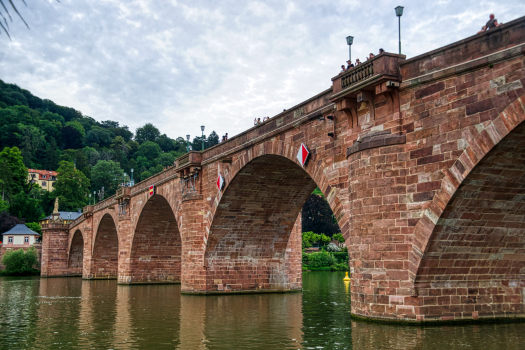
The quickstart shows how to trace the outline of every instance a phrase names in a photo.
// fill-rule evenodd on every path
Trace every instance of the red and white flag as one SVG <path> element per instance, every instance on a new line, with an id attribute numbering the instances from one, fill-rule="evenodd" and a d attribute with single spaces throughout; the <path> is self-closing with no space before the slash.
<path id="1" fill-rule="evenodd" d="M 309 154 L 309 152 L 305 145 L 302 143 L 299 149 L 297 156 L 297 158 L 302 167 L 303 166 L 304 166 Z"/>
<path id="2" fill-rule="evenodd" d="M 224 179 L 220 173 L 217 180 L 217 184 L 216 182 L 219 191 L 221 191 L 223 189 L 225 181 L 224 180 Z"/>

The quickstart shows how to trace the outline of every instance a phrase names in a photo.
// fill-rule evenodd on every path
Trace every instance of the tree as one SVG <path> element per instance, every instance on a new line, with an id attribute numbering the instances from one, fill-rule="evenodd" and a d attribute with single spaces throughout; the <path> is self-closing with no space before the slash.
<path id="1" fill-rule="evenodd" d="M 42 234 L 42 230 L 40 224 L 36 222 L 30 222 L 25 224 L 29 229 L 40 234 Z"/>
<path id="2" fill-rule="evenodd" d="M 66 161 L 60 161 L 57 173 L 57 181 L 55 182 L 53 194 L 54 196 L 59 198 L 60 209 L 65 210 L 76 210 L 83 207 L 87 204 L 87 197 L 90 192 L 90 182 L 83 172 L 77 169 L 75 169 L 73 163 Z"/>
<path id="3" fill-rule="evenodd" d="M 61 136 L 62 134 L 62 141 L 64 148 L 77 149 L 82 148 L 82 141 L 83 137 L 81 132 L 71 126 L 66 126 L 62 128 Z"/>
<path id="4" fill-rule="evenodd" d="M 20 150 L 16 147 L 11 148 L 5 147 L 0 154 L 0 172 L 0 177 L 2 188 L 2 199 L 9 199 L 14 194 L 22 191 L 26 188 L 28 176 L 28 171 L 23 162 L 23 159 Z"/>
<path id="5" fill-rule="evenodd" d="M 6 266 L 5 273 L 9 275 L 20 275 L 35 274 L 39 272 L 34 268 L 38 262 L 36 249 L 33 246 L 26 251 L 24 249 L 12 250 L 7 250 L 2 259 L 2 263 Z"/>
<path id="6" fill-rule="evenodd" d="M 147 141 L 155 142 L 159 137 L 160 136 L 160 132 L 155 126 L 150 123 L 148 123 L 141 127 L 137 128 L 136 130 L 135 137 L 135 141 L 141 144 Z"/>
<path id="7" fill-rule="evenodd" d="M 9 207 L 9 211 L 12 215 L 16 216 L 21 220 L 27 222 L 36 222 L 45 217 L 43 208 L 42 208 L 39 200 L 22 191 L 18 193 L 13 196 Z"/>
<path id="8" fill-rule="evenodd" d="M 336 240 L 341 243 L 344 243 L 345 241 L 344 237 L 341 233 L 337 233 L 332 236 L 332 239 Z"/>
<path id="9" fill-rule="evenodd" d="M 23 224 L 24 222 L 16 217 L 12 215 L 8 212 L 6 211 L 2 211 L 4 212 L 0 212 L 0 234 L 2 234 L 8 231 L 18 224 Z"/>
<path id="10" fill-rule="evenodd" d="M 151 161 L 155 159 L 160 155 L 161 151 L 160 147 L 157 143 L 150 141 L 146 141 L 140 145 L 138 149 L 137 154 L 138 156 L 142 156 Z"/>
<path id="11" fill-rule="evenodd" d="M 206 141 L 206 148 L 208 148 L 213 147 L 213 146 L 218 144 L 219 142 L 219 138 L 218 134 L 214 131 L 211 132 Z"/>
<path id="12" fill-rule="evenodd" d="M 171 166 L 174 164 L 175 158 L 172 154 L 168 153 L 162 153 L 156 160 L 156 162 L 160 165 L 164 167 Z"/>
<path id="13" fill-rule="evenodd" d="M 119 186 L 124 180 L 124 172 L 119 163 L 108 160 L 100 160 L 91 170 L 92 190 L 99 190 L 104 186 L 104 192 L 108 195 L 113 195 L 116 191 Z"/>
<path id="14" fill-rule="evenodd" d="M 174 140 L 170 138 L 165 134 L 162 134 L 156 141 L 156 142 L 160 147 L 163 152 L 169 152 L 175 149 Z"/>
<path id="15" fill-rule="evenodd" d="M 88 132 L 86 136 L 85 142 L 86 144 L 96 148 L 99 147 L 108 147 L 112 141 L 111 134 L 108 130 L 95 126 L 93 126 Z"/>
<path id="16" fill-rule="evenodd" d="M 305 203 L 302 210 L 302 231 L 306 232 L 311 231 L 318 233 L 324 233 L 331 237 L 336 233 L 340 232 L 338 224 L 328 203 L 323 196 L 320 195 L 312 194 Z"/>

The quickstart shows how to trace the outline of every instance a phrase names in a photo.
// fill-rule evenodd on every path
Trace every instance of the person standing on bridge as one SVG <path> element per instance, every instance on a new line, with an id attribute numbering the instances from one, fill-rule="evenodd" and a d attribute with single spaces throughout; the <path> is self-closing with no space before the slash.
<path id="1" fill-rule="evenodd" d="M 485 31 L 496 27 L 499 26 L 499 25 L 496 18 L 495 20 L 495 16 L 494 14 L 490 14 L 489 19 L 485 26 Z"/>
<path id="2" fill-rule="evenodd" d="M 345 72 L 346 70 L 345 65 L 342 65 L 341 68 L 342 69 L 340 73 L 340 74 Z"/>

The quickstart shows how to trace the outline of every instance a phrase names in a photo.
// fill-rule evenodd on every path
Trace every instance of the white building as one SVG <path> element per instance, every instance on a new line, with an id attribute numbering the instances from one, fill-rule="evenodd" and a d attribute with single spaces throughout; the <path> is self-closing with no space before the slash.
<path id="1" fill-rule="evenodd" d="M 29 229 L 26 225 L 22 224 L 18 224 L 7 232 L 3 233 L 3 247 L 11 247 L 15 248 L 20 247 L 26 247 L 31 246 L 36 243 L 36 239 L 41 235 Z"/>

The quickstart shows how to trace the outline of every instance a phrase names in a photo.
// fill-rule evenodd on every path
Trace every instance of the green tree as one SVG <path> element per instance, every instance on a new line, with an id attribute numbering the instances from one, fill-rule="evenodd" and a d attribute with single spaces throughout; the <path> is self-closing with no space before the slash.
<path id="1" fill-rule="evenodd" d="M 156 160 L 157 164 L 159 164 L 164 167 L 171 166 L 174 164 L 175 158 L 172 154 L 168 153 L 162 153 Z"/>
<path id="2" fill-rule="evenodd" d="M 2 187 L 2 199 L 9 199 L 13 194 L 21 192 L 27 187 L 28 171 L 23 162 L 22 154 L 17 147 L 10 148 L 6 147 L 0 153 L 0 170 L 0 184 Z"/>
<path id="3" fill-rule="evenodd" d="M 24 249 L 12 250 L 7 250 L 2 259 L 2 263 L 6 266 L 5 273 L 9 275 L 25 275 L 38 273 L 38 270 L 34 269 L 38 262 L 36 249 L 33 246 L 26 251 Z"/>
<path id="4" fill-rule="evenodd" d="M 30 222 L 25 224 L 29 229 L 40 234 L 42 234 L 42 230 L 40 224 L 36 222 Z"/>
<path id="5" fill-rule="evenodd" d="M 214 131 L 211 132 L 206 141 L 206 148 L 208 148 L 213 147 L 213 146 L 218 144 L 219 142 L 219 138 L 218 134 Z"/>
<path id="6" fill-rule="evenodd" d="M 148 171 L 142 171 L 144 172 L 140 173 L 140 181 L 143 181 L 148 178 L 152 176 L 152 174 Z"/>
<path id="7" fill-rule="evenodd" d="M 151 161 L 155 159 L 160 155 L 161 151 L 160 147 L 157 143 L 149 141 L 146 141 L 140 145 L 138 149 L 137 154 L 138 156 L 142 156 Z"/>
<path id="8" fill-rule="evenodd" d="M 9 208 L 9 212 L 13 215 L 26 222 L 34 222 L 38 221 L 44 217 L 44 211 L 39 200 L 22 191 L 12 196 Z"/>
<path id="9" fill-rule="evenodd" d="M 73 163 L 66 161 L 60 161 L 57 173 L 57 180 L 55 184 L 53 193 L 55 197 L 59 198 L 60 209 L 65 210 L 76 210 L 83 207 L 87 204 L 87 197 L 90 192 L 90 182 L 83 172 L 77 169 L 75 169 Z"/>
<path id="10" fill-rule="evenodd" d="M 345 242 L 344 236 L 340 233 L 337 233 L 333 235 L 332 238 L 338 241 L 338 242 L 343 243 Z"/>
<path id="11" fill-rule="evenodd" d="M 109 195 L 113 195 L 116 191 L 119 186 L 124 180 L 124 172 L 119 163 L 108 160 L 100 160 L 91 170 L 91 174 L 92 186 L 93 190 L 99 190 L 103 187 L 106 194 Z"/>
<path id="12" fill-rule="evenodd" d="M 141 144 L 147 141 L 155 142 L 159 137 L 160 136 L 160 132 L 155 126 L 150 123 L 148 123 L 141 127 L 137 128 L 136 130 L 135 137 L 135 141 Z"/>

